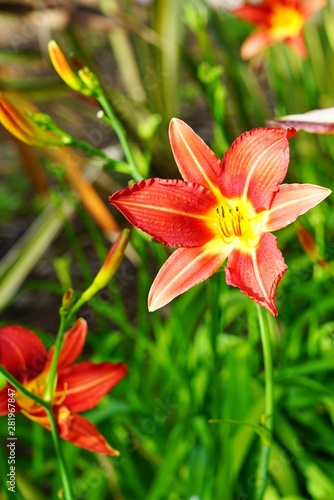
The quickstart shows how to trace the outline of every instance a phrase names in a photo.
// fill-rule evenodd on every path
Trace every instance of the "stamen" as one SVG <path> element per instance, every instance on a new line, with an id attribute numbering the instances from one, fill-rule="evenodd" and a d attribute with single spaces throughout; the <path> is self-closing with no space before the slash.
<path id="1" fill-rule="evenodd" d="M 64 401 L 67 395 L 68 385 L 68 383 L 64 382 L 64 387 L 62 391 L 58 391 L 55 395 L 55 397 L 53 403 L 55 405 L 61 405 Z"/>
<path id="2" fill-rule="evenodd" d="M 256 213 L 249 209 L 247 205 L 243 206 L 226 204 L 220 206 L 215 209 L 218 216 L 218 222 L 217 226 L 220 234 L 223 240 L 226 244 L 230 244 L 235 238 L 242 240 L 245 244 L 251 248 L 258 244 L 258 239 L 262 231 L 263 219 L 262 215 Z"/>

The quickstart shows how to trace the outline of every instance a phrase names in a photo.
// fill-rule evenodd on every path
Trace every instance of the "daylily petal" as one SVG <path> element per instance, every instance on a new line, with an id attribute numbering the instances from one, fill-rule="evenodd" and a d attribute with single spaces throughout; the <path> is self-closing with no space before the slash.
<path id="1" fill-rule="evenodd" d="M 46 350 L 42 342 L 36 334 L 30 330 L 17 325 L 5 325 L 0 328 L 0 364 L 16 378 L 19 382 L 30 380 L 43 371 L 46 360 Z"/>
<path id="2" fill-rule="evenodd" d="M 113 456 L 118 456 L 119 452 L 111 447 L 93 424 L 85 418 L 79 415 L 69 412 L 66 407 L 61 407 L 58 413 L 57 421 L 59 428 L 59 434 L 62 439 L 69 441 L 78 446 L 94 452 L 107 454 Z"/>
<path id="3" fill-rule="evenodd" d="M 7 386 L 1 389 L 0 390 L 0 416 L 9 414 L 8 413 L 8 388 Z"/>
<path id="4" fill-rule="evenodd" d="M 239 8 L 232 10 L 233 14 L 242 19 L 250 22 L 257 25 L 269 26 L 269 17 L 272 11 L 271 5 L 265 5 L 264 1 L 262 5 L 254 5 L 246 4 Z"/>
<path id="5" fill-rule="evenodd" d="M 198 184 L 185 182 L 180 180 L 169 180 L 152 178 L 140 182 L 117 192 L 109 198 L 110 203 L 114 205 L 131 223 L 146 232 L 165 245 L 189 247 L 200 246 L 212 239 L 216 235 L 211 221 L 214 216 L 214 210 L 218 203 L 216 197 L 208 190 Z"/>
<path id="6" fill-rule="evenodd" d="M 232 11 L 236 16 L 250 22 L 260 28 L 246 40 L 242 47 L 241 55 L 245 59 L 252 57 L 265 47 L 282 40 L 291 46 L 304 58 L 307 54 L 307 50 L 302 35 L 302 29 L 306 20 L 318 10 L 326 4 L 325 0 L 263 0 L 260 4 L 254 5 L 245 5 Z"/>
<path id="7" fill-rule="evenodd" d="M 334 134 L 334 107 L 330 108 L 318 109 L 303 113 L 284 116 L 274 120 L 267 121 L 268 126 L 273 126 L 292 127 L 298 130 L 303 130 L 307 132 L 318 134 Z"/>
<path id="8" fill-rule="evenodd" d="M 269 217 L 266 224 L 266 231 L 275 231 L 282 228 L 295 221 L 299 215 L 303 214 L 315 206 L 331 194 L 331 190 L 320 186 L 309 184 L 282 184 L 279 188 L 274 197 L 270 210 L 268 211 Z"/>
<path id="9" fill-rule="evenodd" d="M 62 369 L 72 364 L 78 357 L 81 353 L 83 349 L 86 337 L 87 331 L 87 322 L 83 318 L 79 318 L 72 328 L 65 333 L 63 340 L 63 344 L 58 361 L 58 370 Z M 54 350 L 54 346 L 52 346 L 48 353 L 48 359 L 47 366 L 50 365 Z"/>
<path id="10" fill-rule="evenodd" d="M 217 239 L 203 247 L 191 248 L 182 248 L 175 251 L 168 259 L 160 270 L 153 283 L 149 293 L 148 302 L 148 307 L 151 312 L 169 303 L 172 299 L 181 294 L 190 288 L 202 282 L 216 272 L 223 263 L 231 249 L 231 246 L 224 244 L 221 239 Z"/>
<path id="11" fill-rule="evenodd" d="M 37 407 L 32 411 L 28 411 L 23 409 L 21 409 L 21 413 L 27 417 L 27 418 L 36 423 L 43 426 L 45 429 L 50 430 L 51 428 L 49 419 L 45 411 L 42 407 L 38 407 L 36 404 Z"/>
<path id="12" fill-rule="evenodd" d="M 121 363 L 117 364 L 106 362 L 99 364 L 94 364 L 90 362 L 81 362 L 60 371 L 58 376 L 57 387 L 57 391 L 61 392 L 65 391 L 66 395 L 65 400 L 66 407 L 73 412 L 81 412 L 95 407 L 101 398 L 107 393 L 125 376 L 127 369 L 125 365 Z"/>
<path id="13" fill-rule="evenodd" d="M 228 264 L 225 269 L 227 283 L 232 286 L 239 287 L 242 292 L 246 294 L 253 300 L 268 310 L 275 316 L 278 314 L 275 304 L 275 297 L 278 284 L 287 269 L 282 255 L 277 246 L 276 239 L 271 233 L 265 233 L 262 237 L 258 246 L 251 251 L 246 253 L 238 249 L 233 250 L 230 255 L 228 260 Z"/>
<path id="14" fill-rule="evenodd" d="M 310 17 L 316 12 L 326 5 L 326 0 L 305 0 L 299 3 L 299 9 L 303 14 L 304 18 L 306 19 Z"/>
<path id="15" fill-rule="evenodd" d="M 251 58 L 260 52 L 265 48 L 275 43 L 275 40 L 270 36 L 268 30 L 264 31 L 256 31 L 247 37 L 243 43 L 241 47 L 241 57 L 246 60 Z"/>
<path id="16" fill-rule="evenodd" d="M 304 58 L 308 56 L 308 51 L 305 44 L 304 40 L 301 34 L 297 35 L 297 36 L 284 39 L 286 40 L 284 41 L 297 52 L 298 52 L 300 56 Z"/>
<path id="17" fill-rule="evenodd" d="M 220 188 L 223 195 L 228 199 L 239 197 L 250 201 L 257 212 L 270 208 L 273 196 L 286 174 L 289 161 L 289 150 L 288 139 L 297 133 L 294 129 L 284 130 L 280 128 L 259 128 L 244 133 L 234 141 L 222 159 L 222 171 L 220 177 Z"/>
<path id="18" fill-rule="evenodd" d="M 220 171 L 220 160 L 214 153 L 194 131 L 186 123 L 179 119 L 174 118 L 170 121 L 169 132 L 170 141 L 176 163 L 182 176 L 185 181 L 199 184 L 214 192 L 219 193 L 217 188 L 218 184 L 218 178 Z"/>

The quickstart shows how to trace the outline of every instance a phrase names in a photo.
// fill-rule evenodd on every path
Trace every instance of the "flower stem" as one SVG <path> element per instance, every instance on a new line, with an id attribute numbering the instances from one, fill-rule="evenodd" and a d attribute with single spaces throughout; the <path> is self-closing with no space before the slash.
<path id="1" fill-rule="evenodd" d="M 109 119 L 110 123 L 118 138 L 120 142 L 131 171 L 131 174 L 136 181 L 139 181 L 143 179 L 143 177 L 139 171 L 131 150 L 125 131 L 121 123 L 116 116 L 107 98 L 101 88 L 96 93 L 96 97 Z"/>
<path id="2" fill-rule="evenodd" d="M 49 371 L 47 377 L 44 395 L 44 400 L 48 403 L 53 401 L 53 397 L 57 381 L 57 369 L 58 361 L 62 346 L 63 341 L 63 337 L 67 321 L 65 315 L 60 315 L 60 323 L 58 331 L 56 340 L 55 347 L 52 358 Z"/>
<path id="3" fill-rule="evenodd" d="M 64 500 L 73 500 L 73 496 L 71 488 L 71 484 L 66 464 L 62 451 L 59 440 L 57 425 L 51 405 L 28 390 L 21 384 L 4 368 L 0 364 L 0 372 L 4 377 L 15 389 L 34 401 L 42 407 L 43 407 L 49 419 L 51 433 L 54 445 L 56 451 L 61 478 L 64 490 Z"/>
<path id="4" fill-rule="evenodd" d="M 62 484 L 64 489 L 64 496 L 65 500 L 73 500 L 73 496 L 72 492 L 70 479 L 69 474 L 60 443 L 58 434 L 58 430 L 57 425 L 54 414 L 52 410 L 49 406 L 45 406 L 45 410 L 48 416 L 50 425 L 50 429 L 53 441 L 54 446 L 56 451 Z"/>
<path id="5" fill-rule="evenodd" d="M 265 320 L 262 308 L 257 303 L 256 305 L 259 324 L 263 350 L 265 377 L 265 417 L 264 426 L 268 431 L 270 438 L 263 438 L 262 443 L 261 457 L 256 485 L 257 485 L 257 489 L 255 497 L 256 500 L 262 500 L 266 488 L 267 482 L 268 467 L 272 441 L 274 404 L 273 393 L 273 370 L 271 350 L 271 343 L 269 331 L 267 323 Z"/>
<path id="6" fill-rule="evenodd" d="M 72 137 L 71 136 L 71 141 L 69 144 L 70 146 L 75 147 L 96 156 L 102 158 L 106 162 L 104 166 L 109 166 L 115 170 L 125 173 L 131 174 L 131 168 L 128 163 L 120 160 L 116 160 L 111 158 L 102 151 L 95 147 L 82 141 L 80 141 Z"/>

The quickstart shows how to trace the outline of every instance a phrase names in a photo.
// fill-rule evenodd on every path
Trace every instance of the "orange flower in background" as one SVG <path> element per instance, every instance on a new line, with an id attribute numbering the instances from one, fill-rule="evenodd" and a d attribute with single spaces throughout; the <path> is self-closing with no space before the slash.
<path id="1" fill-rule="evenodd" d="M 192 129 L 181 120 L 173 119 L 170 125 L 170 141 L 176 162 L 184 180 L 169 180 L 154 178 L 142 181 L 113 194 L 109 200 L 130 222 L 166 245 L 179 247 L 164 264 L 154 281 L 149 294 L 148 304 L 151 311 L 161 307 L 177 296 L 214 274 L 228 257 L 228 263 L 225 269 L 227 283 L 237 287 L 255 301 L 277 316 L 275 298 L 277 286 L 287 268 L 272 232 L 282 228 L 293 222 L 297 217 L 316 205 L 331 193 L 329 189 L 309 184 L 281 184 L 286 174 L 289 161 L 288 139 L 297 132 L 293 129 L 285 131 L 281 128 L 260 128 L 246 132 L 235 140 L 221 161 Z"/>
<path id="2" fill-rule="evenodd" d="M 76 323 L 64 336 L 64 341 L 57 367 L 57 383 L 52 404 L 61 438 L 88 450 L 116 456 L 120 453 L 111 447 L 97 429 L 90 421 L 78 414 L 83 411 L 94 408 L 102 397 L 123 378 L 127 370 L 124 364 L 115 364 L 108 362 L 97 364 L 85 361 L 73 364 L 82 351 L 87 331 L 87 322 L 80 318 Z M 0 364 L 31 392 L 43 399 L 44 391 L 54 347 L 47 352 L 42 342 L 32 331 L 17 325 L 5 325 L 0 328 Z M 37 423 L 50 430 L 49 421 L 44 409 L 31 399 L 16 390 L 16 410 Z M 8 411 L 8 385 L 0 390 L 0 415 L 6 415 Z"/>
<path id="3" fill-rule="evenodd" d="M 326 0 L 264 0 L 260 3 L 255 5 L 247 4 L 232 11 L 237 17 L 250 22 L 259 28 L 246 39 L 241 48 L 241 58 L 248 59 L 259 53 L 263 49 L 278 42 L 283 41 L 291 46 L 303 57 L 307 56 L 307 50 L 303 39 L 302 30 L 306 20 L 326 4 Z"/>

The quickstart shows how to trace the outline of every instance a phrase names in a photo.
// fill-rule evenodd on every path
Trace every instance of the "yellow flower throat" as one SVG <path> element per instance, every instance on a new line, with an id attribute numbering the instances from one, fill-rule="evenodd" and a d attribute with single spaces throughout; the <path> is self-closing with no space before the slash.
<path id="1" fill-rule="evenodd" d="M 216 208 L 216 213 L 218 217 L 218 224 L 216 223 L 220 236 L 226 244 L 230 244 L 237 237 L 239 241 L 239 246 L 253 248 L 258 245 L 264 222 L 264 212 L 257 214 L 256 213 L 250 203 L 245 204 L 241 199 L 238 204 L 233 203 L 225 203 Z"/>
<path id="2" fill-rule="evenodd" d="M 278 5 L 275 7 L 270 19 L 271 23 L 270 35 L 276 39 L 283 39 L 297 36 L 300 32 L 302 28 L 304 23 L 304 19 L 301 13 L 297 10 L 295 8 Z"/>
<path id="3" fill-rule="evenodd" d="M 42 410 L 41 406 L 33 400 L 22 393 L 18 391 L 16 397 L 17 402 L 20 407 L 23 414 L 30 419 L 42 423 L 40 424 L 48 423 L 48 417 L 40 414 Z M 44 371 L 34 379 L 24 384 L 25 388 L 43 400 L 45 388 L 47 376 L 48 372 Z M 53 405 L 60 405 L 65 400 L 67 387 L 64 387 L 64 389 L 60 391 L 59 390 L 54 394 Z"/>

